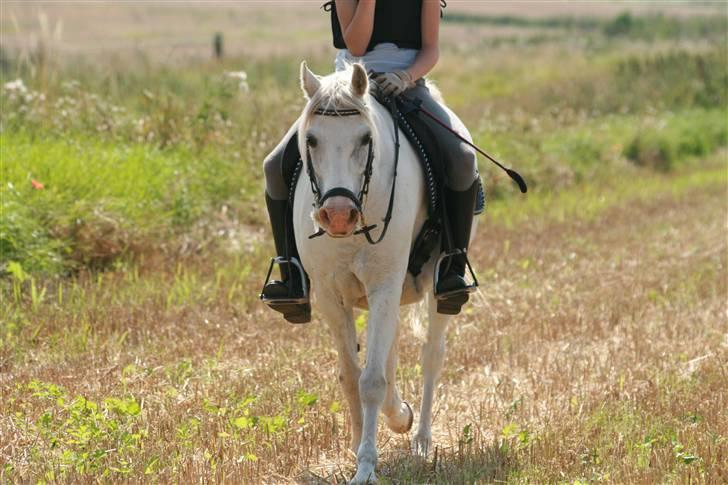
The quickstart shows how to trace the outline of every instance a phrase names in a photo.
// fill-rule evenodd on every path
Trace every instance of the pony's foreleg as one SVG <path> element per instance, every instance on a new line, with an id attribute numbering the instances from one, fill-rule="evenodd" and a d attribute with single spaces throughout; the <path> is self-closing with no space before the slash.
<path id="1" fill-rule="evenodd" d="M 363 409 L 363 421 L 362 440 L 357 453 L 357 473 L 351 482 L 355 484 L 368 483 L 376 479 L 374 473 L 377 461 L 376 436 L 378 415 L 386 396 L 387 382 L 385 369 L 396 334 L 399 318 L 399 307 L 402 288 L 402 281 L 391 280 L 386 283 L 368 287 L 368 295 L 370 310 L 367 332 L 367 345 L 366 366 L 359 381 L 359 388 Z"/>
<path id="2" fill-rule="evenodd" d="M 321 310 L 334 338 L 339 360 L 339 373 L 338 377 L 349 406 L 351 417 L 352 434 L 351 449 L 356 453 L 361 439 L 362 425 L 362 408 L 359 393 L 359 381 L 361 373 L 357 351 L 357 338 L 352 309 L 335 304 L 322 305 Z M 322 297 L 320 301 L 337 301 L 339 298 L 331 297 Z"/>
<path id="3" fill-rule="evenodd" d="M 427 340 L 422 348 L 421 361 L 423 372 L 423 394 L 418 429 L 412 441 L 412 449 L 414 453 L 426 457 L 431 445 L 431 438 L 432 409 L 435 390 L 443 364 L 445 349 L 445 332 L 449 316 L 438 313 L 436 300 L 431 293 L 428 297 L 428 308 L 429 320 Z"/>
<path id="4" fill-rule="evenodd" d="M 411 429 L 413 422 L 413 413 L 412 409 L 408 403 L 402 400 L 396 386 L 396 371 L 398 358 L 397 343 L 399 332 L 397 332 L 388 357 L 386 368 L 386 376 L 387 384 L 385 400 L 382 406 L 382 410 L 387 426 L 393 431 L 397 433 L 406 433 Z"/>

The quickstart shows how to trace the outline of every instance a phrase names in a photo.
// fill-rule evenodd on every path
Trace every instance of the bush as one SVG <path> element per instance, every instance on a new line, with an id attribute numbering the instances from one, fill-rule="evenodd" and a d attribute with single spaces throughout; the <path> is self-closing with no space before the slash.
<path id="1" fill-rule="evenodd" d="M 606 35 L 611 37 L 615 36 L 626 35 L 633 31 L 635 22 L 632 16 L 629 12 L 624 12 L 616 17 L 615 19 L 605 25 L 604 30 Z"/>
<path id="2" fill-rule="evenodd" d="M 725 147 L 728 140 L 728 129 L 727 122 L 722 111 L 696 111 L 680 117 L 674 116 L 662 124 L 648 126 L 637 132 L 626 145 L 623 153 L 625 157 L 637 165 L 655 169 L 661 171 L 669 171 L 673 169 L 680 163 L 692 157 L 702 157 L 720 148 Z"/>
<path id="3" fill-rule="evenodd" d="M 669 140 L 656 131 L 646 131 L 637 134 L 629 143 L 625 148 L 624 154 L 629 160 L 633 161 L 636 165 L 654 169 L 665 172 L 669 171 L 673 169 L 676 157 L 676 152 Z"/>

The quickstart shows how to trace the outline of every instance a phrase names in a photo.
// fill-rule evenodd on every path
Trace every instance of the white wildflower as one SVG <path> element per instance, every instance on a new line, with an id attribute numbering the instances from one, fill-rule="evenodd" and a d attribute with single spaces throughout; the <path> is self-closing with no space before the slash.
<path id="1" fill-rule="evenodd" d="M 226 76 L 232 79 L 237 80 L 239 90 L 243 92 L 249 92 L 249 86 L 247 81 L 248 77 L 246 71 L 226 71 Z"/>
<path id="2" fill-rule="evenodd" d="M 23 79 L 17 79 L 14 81 L 8 82 L 3 85 L 4 90 L 5 90 L 12 94 L 16 94 L 23 95 L 27 94 L 27 89 L 22 80 Z"/>

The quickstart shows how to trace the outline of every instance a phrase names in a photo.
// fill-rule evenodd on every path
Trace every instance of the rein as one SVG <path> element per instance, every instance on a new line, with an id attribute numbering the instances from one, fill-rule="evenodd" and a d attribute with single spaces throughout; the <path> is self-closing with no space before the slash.
<path id="1" fill-rule="evenodd" d="M 313 165 L 310 152 L 307 147 L 306 169 L 315 201 L 313 207 L 320 208 L 329 197 L 342 196 L 351 200 L 361 215 L 361 227 L 352 234 L 357 235 L 363 234 L 369 244 L 374 245 L 380 243 L 386 235 L 393 213 L 399 157 L 399 131 L 397 123 L 398 115 L 394 98 L 389 98 L 388 102 L 394 125 L 395 140 L 394 155 L 394 171 L 387 211 L 383 221 L 384 225 L 379 237 L 375 240 L 370 233 L 377 225 L 367 225 L 364 220 L 364 206 L 368 194 L 373 168 L 374 157 L 372 139 L 368 144 L 368 153 L 361 188 L 357 196 L 350 190 L 343 187 L 335 187 L 322 194 Z M 319 108 L 314 111 L 314 115 L 329 116 L 353 116 L 362 114 L 356 109 L 334 110 Z M 308 237 L 311 239 L 327 234 L 322 228 Z"/>

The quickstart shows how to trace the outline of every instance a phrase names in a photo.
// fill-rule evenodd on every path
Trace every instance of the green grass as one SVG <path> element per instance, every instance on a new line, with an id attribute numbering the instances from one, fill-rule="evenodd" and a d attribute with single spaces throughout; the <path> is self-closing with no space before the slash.
<path id="1" fill-rule="evenodd" d="M 661 177 L 643 171 L 626 168 L 624 173 L 610 177 L 601 177 L 558 192 L 546 191 L 531 193 L 526 197 L 511 199 L 490 204 L 486 217 L 494 222 L 510 227 L 529 220 L 536 221 L 540 224 L 559 223 L 571 220 L 593 220 L 613 207 L 624 207 L 636 202 L 648 200 L 660 193 L 668 193 L 675 197 L 697 189 L 723 187 L 728 183 L 728 174 L 724 163 L 725 152 L 720 152 L 712 162 L 704 162 L 711 167 L 687 171 L 678 177 L 670 176 Z"/>
<path id="2" fill-rule="evenodd" d="M 728 28 L 727 20 L 724 15 L 706 16 L 688 16 L 680 18 L 658 14 L 654 15 L 638 16 L 625 12 L 610 20 L 603 23 L 602 28 L 604 34 L 609 37 L 626 37 L 632 39 L 648 40 L 665 39 L 696 39 L 715 38 L 720 39 L 725 33 Z"/>
<path id="3" fill-rule="evenodd" d="M 684 161 L 698 157 L 704 157 L 713 152 L 718 148 L 726 146 L 728 132 L 726 114 L 725 110 L 716 110 L 709 112 L 696 112 L 688 113 L 684 116 L 677 116 L 669 118 L 662 123 L 651 123 L 646 126 L 641 127 L 624 149 L 624 155 L 635 164 L 665 172 L 671 170 Z"/>
<path id="4" fill-rule="evenodd" d="M 144 62 L 126 67 L 79 60 L 63 66 L 38 66 L 4 57 L 0 77 L 5 82 L 20 76 L 29 87 L 23 93 L 3 91 L 0 144 L 0 211 L 0 271 L 7 273 L 9 261 L 32 274 L 70 274 L 83 269 L 109 269 L 160 250 L 175 258 L 180 247 L 203 246 L 218 224 L 264 223 L 260 161 L 301 107 L 293 56 L 245 62 L 251 93 L 244 93 L 223 72 L 239 68 L 243 61 L 233 58 L 221 64 L 199 62 L 181 69 Z M 577 49 L 558 40 L 547 44 L 493 46 L 488 70 L 453 52 L 443 59 L 439 79 L 447 98 L 470 127 L 478 143 L 526 177 L 532 192 L 525 198 L 516 197 L 512 183 L 481 160 L 489 201 L 508 200 L 507 204 L 490 203 L 490 212 L 499 219 L 509 204 L 561 219 L 578 211 L 580 204 L 597 211 L 601 205 L 586 194 L 600 184 L 613 184 L 620 172 L 656 183 L 650 171 L 665 172 L 699 164 L 726 145 L 725 85 L 728 74 L 724 45 L 632 45 L 627 41 L 605 40 L 595 23 L 592 41 Z M 664 18 L 620 17 L 612 22 L 632 28 Z M 328 61 L 315 57 L 317 71 L 326 73 Z M 548 206 L 560 196 L 562 209 L 549 214 Z M 638 184 L 629 184 L 620 197 L 639 190 Z M 723 180 L 711 167 L 704 176 Z M 32 180 L 42 183 L 44 189 L 34 189 Z M 586 19 L 581 27 L 588 28 L 593 19 Z"/>
<path id="5" fill-rule="evenodd" d="M 68 139 L 19 131 L 0 134 L 2 165 L 2 211 L 4 216 L 0 222 L 0 246 L 5 261 L 17 261 L 28 272 L 67 273 L 82 267 L 105 268 L 122 258 L 150 250 L 166 239 L 190 231 L 194 224 L 227 204 L 246 222 L 263 222 L 259 211 L 260 173 L 250 174 L 246 161 L 224 157 L 224 152 L 208 149 L 198 153 L 186 147 L 158 148 L 151 144 L 113 143 L 86 135 L 75 136 Z M 529 123 L 503 126 L 493 125 L 477 141 L 490 149 L 492 153 L 520 170 L 534 190 L 542 193 L 591 180 L 607 180 L 614 172 L 631 169 L 623 163 L 626 158 L 639 166 L 662 171 L 668 171 L 712 153 L 726 145 L 726 129 L 722 111 L 693 110 L 688 112 L 667 113 L 647 119 L 635 116 L 611 116 L 591 119 L 580 125 L 563 127 L 546 119 L 541 130 L 535 132 Z M 490 200 L 512 195 L 514 191 L 508 180 L 482 164 Z M 43 185 L 42 190 L 33 185 L 33 180 Z"/>
<path id="6" fill-rule="evenodd" d="M 147 144 L 112 143 L 89 136 L 76 136 L 69 139 L 21 132 L 7 132 L 0 135 L 2 163 L 2 220 L 0 224 L 0 247 L 4 259 L 20 262 L 27 271 L 55 272 L 72 270 L 76 266 L 103 267 L 129 251 L 144 250 L 145 240 L 158 241 L 186 230 L 203 215 L 218 210 L 226 202 L 234 200 L 238 207 L 252 207 L 259 194 L 259 174 L 248 174 L 241 159 L 228 159 L 217 153 L 195 153 L 183 147 L 163 150 Z M 255 214 L 250 214 L 246 220 L 256 220 Z"/>
<path id="7" fill-rule="evenodd" d="M 616 172 L 630 170 L 625 161 L 644 168 L 665 172 L 693 163 L 701 164 L 703 159 L 726 146 L 728 123 L 722 110 L 693 109 L 684 111 L 657 113 L 651 116 L 629 115 L 584 116 L 581 123 L 563 123 L 559 118 L 562 114 L 541 118 L 522 118 L 498 120 L 487 125 L 476 137 L 476 143 L 487 147 L 492 155 L 519 170 L 533 189 L 549 192 L 574 185 L 610 177 Z M 481 160 L 481 173 L 487 174 L 486 183 L 490 199 L 509 196 L 514 193 L 512 183 L 493 169 L 486 160 Z M 495 178 L 489 181 L 491 173 Z"/>
<path id="8" fill-rule="evenodd" d="M 107 397 L 100 403 L 78 396 L 69 395 L 64 388 L 56 385 L 33 380 L 25 386 L 15 388 L 31 395 L 31 399 L 46 401 L 46 410 L 37 421 L 28 421 L 21 412 L 16 412 L 13 419 L 17 426 L 26 433 L 35 434 L 53 450 L 51 454 L 57 466 L 48 468 L 44 476 L 46 480 L 53 481 L 61 477 L 60 470 L 67 468 L 81 474 L 97 473 L 101 476 L 128 473 L 129 463 L 139 450 L 146 432 L 137 422 L 142 408 L 133 396 Z M 42 452 L 38 446 L 30 447 L 30 454 L 37 456 Z M 146 467 L 147 471 L 153 470 L 152 460 Z"/>
<path id="9" fill-rule="evenodd" d="M 226 210 L 230 219 L 256 224 L 263 223 L 261 161 L 302 106 L 291 58 L 252 62 L 247 68 L 251 93 L 239 91 L 237 82 L 224 76 L 226 65 L 200 64 L 183 72 L 165 66 L 120 70 L 75 63 L 45 80 L 18 66 L 17 74 L 31 76 L 23 89 L 3 89 L 0 186 L 2 190 L 0 236 L 3 262 L 16 261 L 27 271 L 63 275 L 84 267 L 102 269 L 184 237 L 201 226 L 211 229 L 210 221 L 218 219 L 217 212 Z M 655 52 L 631 48 L 623 53 L 607 46 L 594 57 L 587 48 L 572 55 L 562 46 L 526 46 L 517 51 L 539 60 L 527 65 L 513 55 L 515 47 L 501 48 L 500 69 L 481 75 L 451 64 L 454 74 L 443 79 L 443 91 L 469 126 L 478 144 L 524 175 L 532 190 L 557 191 L 586 181 L 608 178 L 625 168 L 625 159 L 645 169 L 666 172 L 706 157 L 726 145 L 725 84 L 728 74 L 723 47 L 678 48 Z M 511 183 L 481 161 L 490 200 L 508 197 L 514 193 Z M 44 185 L 44 189 L 33 189 L 32 179 Z M 568 53 L 569 63 L 557 62 Z M 62 80 L 78 73 L 77 80 Z"/>

